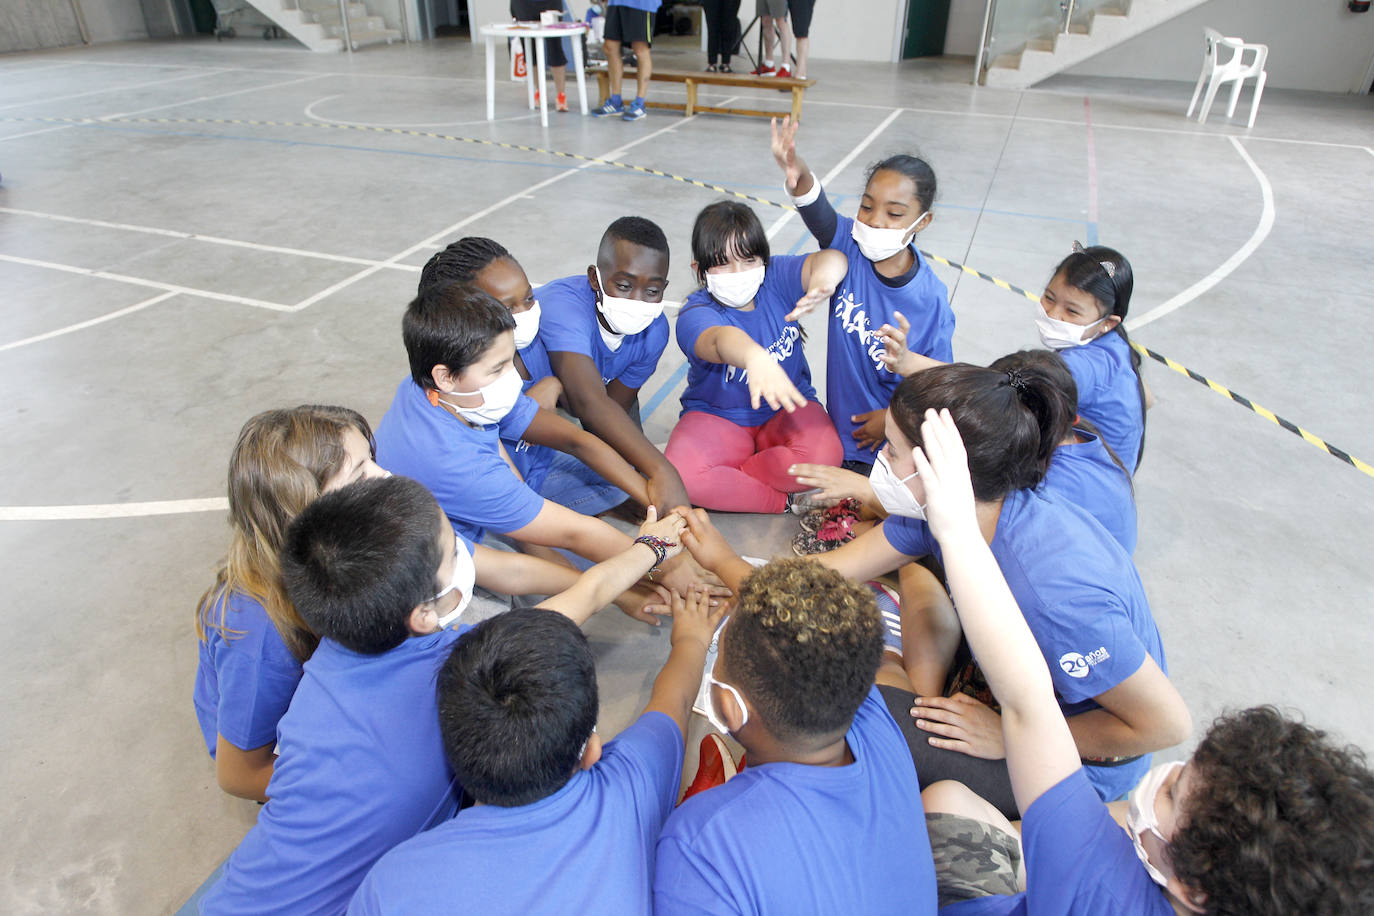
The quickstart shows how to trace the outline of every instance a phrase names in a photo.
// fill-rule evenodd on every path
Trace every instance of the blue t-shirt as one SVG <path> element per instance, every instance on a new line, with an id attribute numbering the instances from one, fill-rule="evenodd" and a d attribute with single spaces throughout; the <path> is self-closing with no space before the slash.
<path id="1" fill-rule="evenodd" d="M 1056 449 L 1041 488 L 1054 493 L 1085 510 L 1105 528 L 1129 554 L 1133 554 L 1137 541 L 1137 513 L 1130 475 L 1113 461 L 1101 439 L 1085 431 L 1075 429 L 1075 434 L 1086 441 L 1062 445 Z"/>
<path id="2" fill-rule="evenodd" d="M 210 756 L 216 756 L 217 733 L 241 750 L 253 750 L 276 741 L 278 722 L 285 713 L 302 675 L 302 666 L 287 647 L 261 604 L 244 593 L 230 592 L 225 625 L 232 633 L 228 636 L 214 628 L 207 628 L 206 638 L 199 643 L 199 660 L 193 694 L 196 715 Z M 217 617 L 219 596 L 215 595 L 213 615 Z"/>
<path id="3" fill-rule="evenodd" d="M 416 479 L 431 491 L 458 533 L 472 542 L 481 541 L 487 527 L 506 534 L 531 523 L 543 507 L 544 499 L 514 473 L 500 453 L 498 438 L 518 439 L 527 429 L 539 406 L 531 399 L 522 395 L 510 413 L 497 425 L 470 427 L 443 407 L 431 403 L 427 391 L 408 378 L 400 383 L 391 405 L 376 431 L 377 463 L 392 473 Z"/>
<path id="4" fill-rule="evenodd" d="M 551 365 L 545 345 L 541 336 L 536 335 L 533 341 L 527 346 L 517 351 L 530 377 L 522 381 L 522 391 L 526 391 L 537 382 L 553 374 Z M 542 324 L 542 302 L 541 304 L 541 326 Z"/>
<path id="5" fill-rule="evenodd" d="M 885 349 L 876 332 L 883 324 L 899 327 L 894 313 L 900 311 L 910 323 L 906 346 L 913 352 L 944 362 L 951 362 L 955 318 L 948 302 L 947 288 L 913 243 L 909 246 L 918 265 L 914 276 L 902 286 L 890 286 L 877 272 L 872 261 L 864 256 L 852 236 L 853 218 L 838 215 L 835 233 L 828 247 L 841 251 L 849 258 L 849 271 L 832 296 L 827 338 L 826 405 L 844 448 L 844 459 L 872 463 L 877 453 L 860 448 L 855 440 L 852 416 L 887 407 L 901 377 L 886 368 L 880 358 Z"/>
<path id="6" fill-rule="evenodd" d="M 541 487 L 554 457 L 554 450 L 538 445 L 531 444 L 518 436 L 509 437 L 503 432 L 501 439 L 513 464 L 529 487 L 536 492 L 541 492 Z M 540 337 L 536 336 L 528 346 L 517 351 L 531 377 L 522 381 L 522 392 L 526 394 L 535 383 L 553 374 L 547 351 Z M 507 425 L 503 419 L 503 426 Z"/>
<path id="7" fill-rule="evenodd" d="M 951 905 L 940 909 L 941 916 L 1024 916 L 1029 913 L 1071 916 L 1172 916 L 1174 911 L 1162 889 L 1153 882 L 1137 857 L 1129 836 L 1112 818 L 1080 768 L 1040 796 L 1025 813 L 1021 826 L 1027 891 L 1013 896 L 990 896 Z"/>
<path id="8" fill-rule="evenodd" d="M 1144 422 L 1138 378 L 1132 364 L 1129 346 L 1119 333 L 1114 331 L 1099 336 L 1090 343 L 1058 350 L 1070 370 L 1078 389 L 1078 408 L 1080 416 L 1093 423 L 1127 468 L 1133 471 L 1138 465 L 1144 430 Z"/>
<path id="9" fill-rule="evenodd" d="M 751 765 L 724 784 L 689 798 L 671 815 L 658 843 L 654 895 L 656 914 L 675 914 L 897 914 L 912 916 L 935 913 L 937 904 L 934 870 L 915 769 L 906 743 L 875 686 L 860 707 L 845 738 L 856 762 L 846 767 L 826 767 L 787 763 Z"/>
<path id="10" fill-rule="evenodd" d="M 694 353 L 696 341 L 708 328 L 726 326 L 741 329 L 755 342 L 769 351 L 806 399 L 817 400 L 796 321 L 784 321 L 806 290 L 801 280 L 805 256 L 778 256 L 770 259 L 763 282 L 756 295 L 753 310 L 745 311 L 720 305 L 704 288 L 689 296 L 678 316 L 676 327 L 677 343 L 687 358 L 689 369 L 686 388 L 681 398 L 683 412 L 700 411 L 724 418 L 743 427 L 761 426 L 778 412 L 763 401 L 758 409 L 751 406 L 747 372 L 735 366 L 703 360 Z"/>
<path id="11" fill-rule="evenodd" d="M 1168 670 L 1160 636 L 1150 611 L 1142 583 L 1128 554 L 1102 526 L 1081 508 L 1045 491 L 1016 490 L 1006 495 L 990 548 L 1043 654 L 1066 718 L 1099 707 L 1093 698 L 1120 684 L 1138 670 L 1148 654 L 1167 675 Z M 940 555 L 939 547 L 926 522 L 894 515 L 883 523 L 883 531 L 893 548 L 909 556 Z M 1117 766 L 1088 766 L 1088 777 L 1104 800 L 1116 799 L 1131 788 L 1149 768 L 1151 756 L 1147 753 L 1137 760 Z"/>
<path id="12" fill-rule="evenodd" d="M 458 907 L 465 912 L 489 914 L 650 913 L 654 845 L 674 804 L 680 784 L 684 745 L 678 726 L 663 713 L 647 713 L 605 746 L 600 760 L 588 771 L 578 771 L 562 789 L 540 801 L 520 807 L 476 806 L 463 810 L 455 818 L 397 847 L 374 866 L 349 906 L 349 914 L 437 913 Z M 435 868 L 440 861 L 452 867 Z"/>
<path id="13" fill-rule="evenodd" d="M 461 792 L 446 761 L 438 725 L 435 679 L 463 628 L 410 638 L 393 650 L 371 656 L 354 653 L 325 638 L 304 667 L 304 676 L 279 730 L 278 757 L 259 819 L 227 861 L 222 876 L 199 903 L 202 914 L 340 913 L 372 865 L 395 845 L 448 818 L 456 811 Z"/>
<path id="14" fill-rule="evenodd" d="M 603 342 L 597 318 L 596 296 L 585 275 L 575 275 L 550 282 L 536 291 L 536 297 L 541 303 L 540 337 L 549 352 L 571 352 L 586 355 L 596 364 L 604 385 L 616 379 L 629 389 L 639 389 L 653 374 L 669 339 L 669 325 L 662 313 L 643 331 L 634 335 L 626 335 L 618 349 L 613 351 Z"/>
<path id="15" fill-rule="evenodd" d="M 648 12 L 657 12 L 661 5 L 660 0 L 612 0 L 607 6 L 620 6 Z"/>

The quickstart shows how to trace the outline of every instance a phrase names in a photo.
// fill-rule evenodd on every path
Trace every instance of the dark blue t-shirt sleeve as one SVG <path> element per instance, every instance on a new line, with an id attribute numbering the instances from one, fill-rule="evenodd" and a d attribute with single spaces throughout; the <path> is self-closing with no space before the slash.
<path id="1" fill-rule="evenodd" d="M 796 208 L 808 230 L 822 248 L 830 247 L 835 237 L 838 223 L 838 215 L 828 199 L 822 187 L 817 198 L 812 203 Z M 813 181 L 819 180 L 813 177 Z"/>

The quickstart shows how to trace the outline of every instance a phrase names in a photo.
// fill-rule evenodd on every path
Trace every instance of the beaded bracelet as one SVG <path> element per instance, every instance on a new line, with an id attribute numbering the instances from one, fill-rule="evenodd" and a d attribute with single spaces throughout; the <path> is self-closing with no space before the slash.
<path id="1" fill-rule="evenodd" d="M 659 568 L 666 558 L 668 549 L 677 546 L 676 543 L 653 535 L 641 535 L 635 539 L 633 543 L 643 543 L 650 547 L 655 555 L 655 561 L 649 572 L 651 573 Z"/>

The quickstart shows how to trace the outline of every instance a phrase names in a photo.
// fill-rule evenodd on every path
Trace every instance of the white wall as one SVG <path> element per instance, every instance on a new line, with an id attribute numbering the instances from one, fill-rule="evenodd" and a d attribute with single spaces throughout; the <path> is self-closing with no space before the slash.
<path id="1" fill-rule="evenodd" d="M 140 0 L 81 0 L 80 5 L 92 43 L 135 40 L 148 38 L 148 29 Z"/>
<path id="2" fill-rule="evenodd" d="M 1365 91 L 1369 84 L 1361 86 L 1374 55 L 1374 11 L 1361 14 L 1350 13 L 1346 0 L 1212 0 L 1067 71 L 1072 74 L 1191 81 L 1196 80 L 1202 59 L 1202 28 L 1208 25 L 1226 34 L 1269 45 L 1268 87 L 1333 92 Z"/>
<path id="3" fill-rule="evenodd" d="M 945 55 L 956 55 L 977 56 L 986 6 L 986 0 L 951 0 L 944 50 Z"/>

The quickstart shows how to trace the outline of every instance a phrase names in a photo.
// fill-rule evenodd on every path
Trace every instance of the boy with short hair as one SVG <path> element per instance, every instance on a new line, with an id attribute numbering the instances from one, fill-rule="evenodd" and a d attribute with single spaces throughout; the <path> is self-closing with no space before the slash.
<path id="1" fill-rule="evenodd" d="M 452 820 L 397 847 L 376 864 L 349 905 L 350 914 L 437 912 L 460 901 L 463 911 L 486 913 L 649 913 L 654 844 L 676 798 L 680 782 L 686 724 L 712 633 L 723 611 L 711 611 L 705 590 L 695 590 L 684 600 L 674 597 L 671 654 L 656 680 L 648 707 L 635 723 L 603 747 L 595 730 L 598 702 L 595 663 L 586 637 L 567 619 L 542 610 L 515 610 L 482 622 L 455 647 L 439 676 L 439 721 L 450 763 L 477 804 Z"/>
<path id="2" fill-rule="evenodd" d="M 626 121 L 636 121 L 646 116 L 645 99 L 652 69 L 650 48 L 655 29 L 656 13 L 661 5 L 660 0 L 611 0 L 605 11 L 606 20 L 604 38 L 604 46 L 609 68 L 610 95 L 601 106 L 593 111 L 593 115 L 599 117 L 619 115 Z M 623 71 L 624 66 L 621 54 L 622 43 L 630 43 L 637 60 L 637 95 L 630 105 L 625 105 L 622 98 Z"/>
<path id="3" fill-rule="evenodd" d="M 1335 746 L 1322 732 L 1286 718 L 1272 707 L 1256 707 L 1218 719 L 1187 762 L 1165 763 L 1149 771 L 1125 803 L 1102 804 L 1086 777 L 1042 655 L 979 529 L 963 443 L 948 410 L 927 413 L 914 459 L 925 490 L 927 520 L 943 551 L 944 566 L 964 633 L 1002 707 L 1001 724 L 1012 787 L 1020 811 L 1026 890 L 1016 895 L 1016 831 L 994 808 L 959 783 L 944 781 L 928 786 L 925 796 L 944 914 L 1134 914 L 1242 913 L 1254 916 L 1374 912 L 1374 778 L 1360 750 Z"/>
<path id="4" fill-rule="evenodd" d="M 884 646 L 884 627 L 871 591 L 808 559 L 775 560 L 755 572 L 728 547 L 701 510 L 693 512 L 685 539 L 701 564 L 717 573 L 738 595 L 737 605 L 718 637 L 719 653 L 710 677 L 709 701 L 715 716 L 745 749 L 749 766 L 724 784 L 692 796 L 670 817 L 657 845 L 655 913 L 928 914 L 936 910 L 935 883 L 916 774 L 908 748 L 874 683 Z"/>
<path id="5" fill-rule="evenodd" d="M 403 335 L 412 375 L 402 382 L 376 433 L 378 462 L 392 472 L 415 478 L 431 490 L 460 534 L 476 543 L 489 528 L 525 543 L 565 549 L 595 562 L 604 560 L 630 547 L 630 538 L 604 521 L 569 509 L 541 496 L 516 475 L 501 439 L 520 439 L 540 409 L 532 399 L 520 393 L 521 380 L 514 367 L 514 321 L 507 309 L 488 294 L 469 286 L 443 285 L 427 288 L 410 304 L 403 320 Z M 664 582 L 682 592 L 693 580 L 691 570 L 675 558 L 664 572 Z"/>
<path id="6" fill-rule="evenodd" d="M 595 261 L 585 273 L 547 283 L 535 293 L 543 306 L 540 334 L 548 351 L 552 368 L 561 382 L 570 412 L 647 478 L 648 497 L 662 514 L 689 502 L 684 486 L 675 468 L 644 435 L 638 414 L 638 389 L 652 376 L 669 339 L 669 325 L 663 314 L 663 297 L 668 284 L 669 252 L 667 239 L 660 227 L 643 217 L 627 216 L 615 220 L 602 236 Z"/>
<path id="7" fill-rule="evenodd" d="M 276 764 L 258 820 L 228 860 L 221 878 L 201 901 L 201 913 L 339 913 L 373 862 L 395 844 L 453 815 L 462 792 L 445 761 L 434 717 L 433 676 L 459 633 L 436 626 L 461 596 L 446 590 L 455 570 L 455 537 L 427 490 L 405 478 L 376 478 L 327 493 L 308 506 L 290 526 L 282 556 L 282 569 L 289 599 L 320 640 L 279 727 Z"/>

